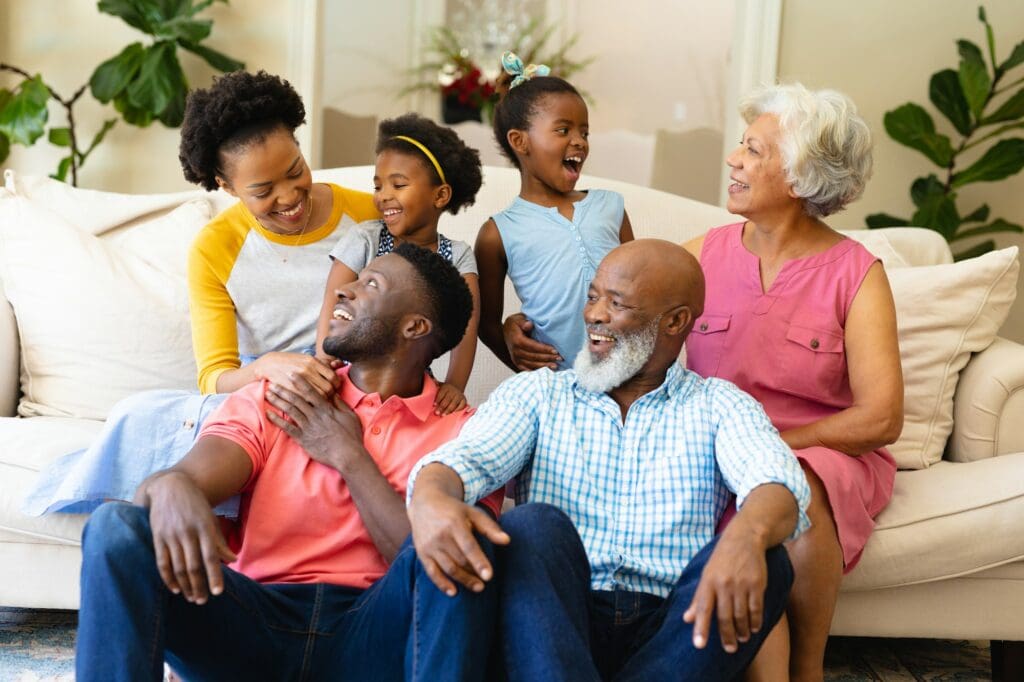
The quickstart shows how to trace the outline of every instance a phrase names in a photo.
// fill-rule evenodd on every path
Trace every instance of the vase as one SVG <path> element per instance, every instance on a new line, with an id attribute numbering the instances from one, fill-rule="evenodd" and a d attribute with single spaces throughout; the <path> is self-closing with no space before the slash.
<path id="1" fill-rule="evenodd" d="M 482 120 L 480 108 L 460 102 L 457 95 L 450 95 L 441 97 L 441 111 L 442 119 L 445 124 L 454 124 L 466 121 L 475 121 L 479 122 Z"/>

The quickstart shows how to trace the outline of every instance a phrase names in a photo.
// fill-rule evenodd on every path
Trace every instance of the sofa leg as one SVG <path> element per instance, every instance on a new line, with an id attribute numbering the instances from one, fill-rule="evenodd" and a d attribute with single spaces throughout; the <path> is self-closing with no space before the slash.
<path id="1" fill-rule="evenodd" d="M 992 678 L 994 682 L 1007 682 L 1024 680 L 1024 642 L 992 640 L 990 644 Z"/>

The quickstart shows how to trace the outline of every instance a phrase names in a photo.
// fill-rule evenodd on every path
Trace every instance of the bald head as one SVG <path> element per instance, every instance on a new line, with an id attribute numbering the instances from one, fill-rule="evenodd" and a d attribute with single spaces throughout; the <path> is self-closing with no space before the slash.
<path id="1" fill-rule="evenodd" d="M 638 239 L 621 245 L 610 252 L 601 263 L 599 269 L 614 273 L 623 280 L 632 282 L 640 296 L 658 309 L 666 309 L 683 305 L 689 308 L 694 320 L 702 314 L 705 294 L 704 276 L 698 261 L 686 250 L 677 244 L 659 239 Z"/>

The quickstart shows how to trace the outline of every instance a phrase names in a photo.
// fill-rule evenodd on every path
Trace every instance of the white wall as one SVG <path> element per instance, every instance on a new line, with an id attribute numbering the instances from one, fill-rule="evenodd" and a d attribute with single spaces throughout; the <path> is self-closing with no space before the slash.
<path id="1" fill-rule="evenodd" d="M 982 47 L 986 55 L 984 26 L 977 20 L 977 2 L 935 2 L 931 0 L 860 0 L 854 3 L 813 0 L 788 0 L 784 1 L 778 75 L 785 80 L 798 80 L 811 87 L 832 87 L 844 91 L 854 99 L 871 128 L 875 139 L 875 172 L 862 199 L 829 221 L 838 228 L 862 228 L 865 215 L 879 211 L 908 218 L 913 212 L 908 190 L 913 179 L 939 170 L 921 154 L 894 142 L 886 135 L 882 121 L 884 113 L 908 101 L 918 102 L 931 112 L 941 133 L 957 135 L 948 122 L 933 108 L 928 99 L 929 76 L 943 68 L 958 68 L 956 40 L 965 38 Z M 1003 181 L 970 185 L 962 190 L 958 204 L 964 214 L 987 202 L 994 216 L 1024 225 L 1024 174 Z M 1024 39 L 1024 3 L 1019 0 L 987 0 L 984 4 L 994 29 L 998 60 L 1004 60 L 1017 43 Z M 1001 334 L 1024 343 L 1024 277 L 1018 287 L 1018 299 Z M 997 236 L 998 246 L 1016 244 L 1024 248 L 1024 235 Z M 955 244 L 955 251 L 970 245 L 969 241 Z M 1019 67 L 1015 76 L 1024 75 Z"/>
<path id="2" fill-rule="evenodd" d="M 43 74 L 44 80 L 65 98 L 89 79 L 94 68 L 132 42 L 149 40 L 116 17 L 100 13 L 93 0 L 0 0 L 0 60 Z M 178 129 L 166 129 L 158 121 L 144 130 L 119 122 L 91 156 L 79 176 L 79 186 L 128 192 L 157 192 L 188 188 L 177 159 Z M 214 21 L 212 36 L 204 43 L 244 62 L 250 70 L 262 69 L 288 77 L 290 39 L 298 13 L 294 6 L 305 0 L 238 0 L 228 5 L 217 3 L 201 15 Z M 15 146 L 3 165 L 23 173 L 46 174 L 53 172 L 63 153 L 42 139 L 30 148 Z M 112 107 L 103 107 L 86 92 L 75 109 L 78 133 L 90 139 L 103 120 L 116 115 Z M 179 50 L 180 60 L 192 86 L 207 86 L 216 72 L 195 56 Z M 63 125 L 63 107 L 51 105 L 50 120 Z M 18 78 L 0 74 L 0 84 L 13 88 Z"/>

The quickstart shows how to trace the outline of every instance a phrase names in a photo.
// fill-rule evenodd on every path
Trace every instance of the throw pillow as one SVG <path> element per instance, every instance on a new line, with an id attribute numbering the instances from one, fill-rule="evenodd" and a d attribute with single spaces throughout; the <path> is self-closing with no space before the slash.
<path id="1" fill-rule="evenodd" d="M 952 429 L 953 398 L 960 372 L 973 354 L 990 345 L 1007 316 L 1015 297 L 1019 265 L 1017 247 L 1010 247 L 958 263 L 890 269 L 888 274 L 895 302 L 905 389 L 904 407 L 905 417 L 902 435 L 889 449 L 901 469 L 922 469 L 940 460 Z"/>
<path id="2" fill-rule="evenodd" d="M 186 276 L 185 251 L 197 232 L 212 218 L 209 201 L 194 199 L 161 216 L 130 227 L 131 239 L 102 239 L 77 227 L 36 201 L 23 196 L 9 196 L 0 201 L 0 273 L 7 298 L 14 309 L 20 340 L 22 397 L 17 410 L 21 416 L 43 415 L 103 419 L 118 400 L 138 391 L 157 388 L 194 389 L 196 371 L 191 345 Z"/>

